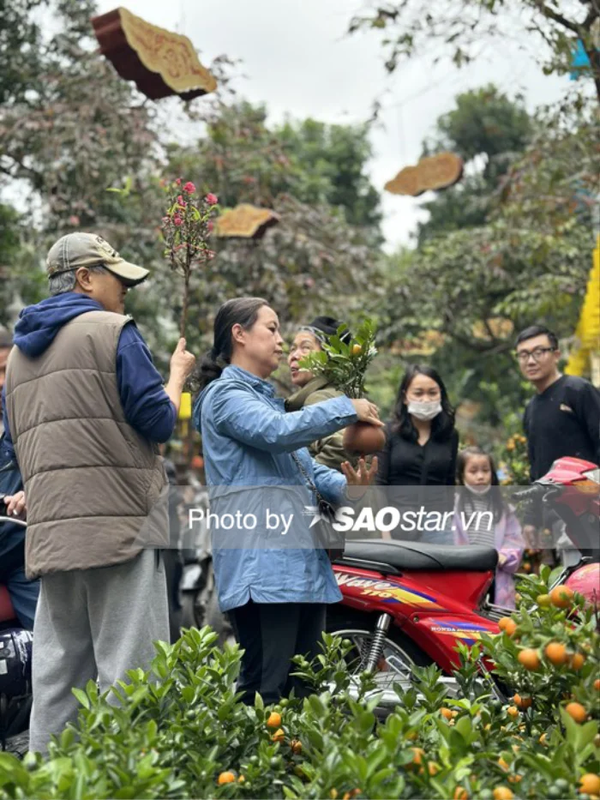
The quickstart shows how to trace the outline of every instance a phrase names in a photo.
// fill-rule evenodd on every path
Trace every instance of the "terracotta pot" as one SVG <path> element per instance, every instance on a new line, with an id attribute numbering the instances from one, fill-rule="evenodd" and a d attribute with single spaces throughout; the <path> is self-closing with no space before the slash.
<path id="1" fill-rule="evenodd" d="M 346 452 L 352 455 L 366 455 L 375 453 L 383 449 L 386 439 L 384 427 L 377 427 L 369 423 L 361 422 L 357 422 L 345 428 L 343 439 L 343 445 Z"/>

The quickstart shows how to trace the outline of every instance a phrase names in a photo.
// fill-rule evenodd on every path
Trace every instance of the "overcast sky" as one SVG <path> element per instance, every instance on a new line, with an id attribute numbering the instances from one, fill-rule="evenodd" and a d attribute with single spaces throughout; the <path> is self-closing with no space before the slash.
<path id="1" fill-rule="evenodd" d="M 455 94 L 493 81 L 509 94 L 524 93 L 529 108 L 556 100 L 572 86 L 567 78 L 545 77 L 530 55 L 513 43 L 499 41 L 472 65 L 459 71 L 446 63 L 433 68 L 430 53 L 400 66 L 392 78 L 386 77 L 378 35 L 365 33 L 349 37 L 344 34 L 351 16 L 362 8 L 359 0 L 214 0 L 210 3 L 197 0 L 124 0 L 123 5 L 149 22 L 189 36 L 205 65 L 221 53 L 243 61 L 242 71 L 247 76 L 235 82 L 237 90 L 250 101 L 266 103 L 272 120 L 281 120 L 286 114 L 299 119 L 310 117 L 330 123 L 361 122 L 370 116 L 373 100 L 380 95 L 385 109 L 380 117 L 384 126 L 372 132 L 374 156 L 368 168 L 375 187 L 382 192 L 382 205 L 385 216 L 383 228 L 389 251 L 409 242 L 418 220 L 424 216 L 418 205 L 428 198 L 427 194 L 418 199 L 396 196 L 383 192 L 383 185 L 404 166 L 418 160 L 422 140 L 433 131 L 437 117 L 452 108 Z M 98 0 L 101 13 L 116 7 L 114 0 Z M 521 44 L 531 49 L 537 41 L 533 38 Z"/>

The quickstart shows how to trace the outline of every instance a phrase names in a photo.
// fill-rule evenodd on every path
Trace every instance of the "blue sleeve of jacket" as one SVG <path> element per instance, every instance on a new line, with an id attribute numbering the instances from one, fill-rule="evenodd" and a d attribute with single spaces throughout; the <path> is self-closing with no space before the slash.
<path id="1" fill-rule="evenodd" d="M 276 453 L 292 452 L 347 426 L 357 420 L 357 415 L 351 402 L 347 397 L 343 396 L 304 408 L 296 412 L 279 412 L 244 389 L 235 388 L 215 392 L 212 402 L 213 417 L 217 431 L 252 447 Z"/>
<path id="2" fill-rule="evenodd" d="M 14 448 L 10 432 L 8 416 L 6 404 L 6 388 L 3 387 L 1 396 L 2 416 L 4 431 L 4 435 L 2 439 L 2 450 L 11 458 L 15 456 Z"/>
<path id="3" fill-rule="evenodd" d="M 172 435 L 176 419 L 176 409 L 164 389 L 162 377 L 154 366 L 150 352 L 135 324 L 126 324 L 122 330 L 117 348 L 116 365 L 117 382 L 121 401 L 126 420 L 138 432 L 147 439 L 154 442 L 166 442 Z"/>
<path id="4" fill-rule="evenodd" d="M 346 477 L 338 471 L 321 464 L 312 458 L 314 481 L 315 485 L 322 496 L 329 502 L 335 505 L 341 504 L 345 499 L 344 493 L 347 485 Z"/>

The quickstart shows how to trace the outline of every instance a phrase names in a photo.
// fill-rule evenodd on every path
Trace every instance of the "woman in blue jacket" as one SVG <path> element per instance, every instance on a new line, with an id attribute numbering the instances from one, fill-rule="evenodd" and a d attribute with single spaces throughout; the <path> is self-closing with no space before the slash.
<path id="1" fill-rule="evenodd" d="M 363 461 L 356 472 L 346 463 L 343 474 L 316 463 L 305 449 L 310 443 L 359 420 L 381 426 L 376 407 L 366 400 L 351 400 L 344 396 L 287 414 L 282 400 L 277 398 L 267 379 L 278 366 L 284 350 L 277 315 L 263 298 L 238 298 L 221 305 L 214 322 L 214 346 L 200 364 L 201 392 L 194 406 L 194 425 L 201 432 L 207 482 L 210 487 L 214 568 L 221 610 L 229 613 L 237 640 L 245 651 L 238 687 L 245 703 L 253 703 L 257 691 L 267 704 L 275 702 L 293 687 L 301 694 L 304 688 L 289 677 L 292 656 L 299 653 L 311 658 L 316 654 L 324 626 L 326 605 L 342 599 L 326 552 L 313 545 L 305 502 L 316 504 L 316 492 L 333 506 L 344 501 L 347 483 L 366 484 L 375 479 L 376 463 L 367 471 Z"/>

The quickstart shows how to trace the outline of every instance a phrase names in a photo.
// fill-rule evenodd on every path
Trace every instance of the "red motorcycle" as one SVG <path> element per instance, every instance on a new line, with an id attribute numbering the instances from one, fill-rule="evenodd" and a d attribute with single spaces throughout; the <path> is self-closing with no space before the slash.
<path id="1" fill-rule="evenodd" d="M 354 647 L 349 655 L 357 672 L 368 669 L 374 673 L 382 706 L 397 704 L 398 700 L 393 684 L 399 684 L 405 689 L 413 685 L 411 667 L 435 664 L 443 671 L 451 693 L 456 690 L 456 683 L 450 674 L 459 661 L 456 648 L 459 643 L 474 644 L 483 632 L 494 634 L 499 632 L 497 620 L 511 611 L 485 602 L 486 594 L 493 580 L 498 556 L 497 551 L 491 547 L 439 545 L 376 539 L 348 541 L 343 557 L 334 563 L 334 571 L 344 599 L 328 611 L 327 631 L 352 640 Z M 565 568 L 552 584 L 566 583 L 592 601 L 600 586 L 600 469 L 592 463 L 572 458 L 562 458 L 554 463 L 550 472 L 528 489 L 513 494 L 514 499 L 528 499 L 539 495 L 567 523 L 567 531 L 576 548 L 583 553 L 577 566 Z M 480 665 L 483 673 L 493 666 L 483 661 Z"/>

